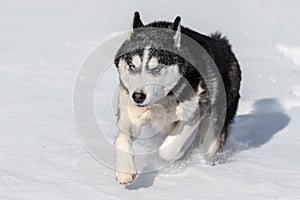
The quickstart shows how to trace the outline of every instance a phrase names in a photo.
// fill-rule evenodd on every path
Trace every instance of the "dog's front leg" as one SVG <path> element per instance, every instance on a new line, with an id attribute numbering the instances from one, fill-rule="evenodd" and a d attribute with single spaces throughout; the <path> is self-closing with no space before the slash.
<path id="1" fill-rule="evenodd" d="M 133 139 L 138 137 L 140 133 L 141 129 L 141 125 L 144 123 L 144 119 L 149 118 L 149 111 L 146 109 L 139 108 L 131 102 L 128 91 L 121 87 L 119 97 L 119 107 L 118 117 L 119 115 L 118 123 L 119 133 L 114 143 L 115 147 L 115 155 L 116 179 L 120 184 L 127 185 L 131 183 L 136 177 L 137 171 L 134 162 L 134 153 L 132 149 L 132 145 Z"/>
<path id="2" fill-rule="evenodd" d="M 184 150 L 182 149 L 184 145 L 196 130 L 199 124 L 199 120 L 193 119 L 195 120 L 187 121 L 181 121 L 177 122 L 177 123 L 171 134 L 168 135 L 163 142 L 159 148 L 159 154 L 163 159 L 167 160 L 171 160 L 178 159 L 184 155 Z"/>
<path id="3" fill-rule="evenodd" d="M 120 132 L 115 141 L 115 147 L 116 175 L 116 179 L 120 184 L 127 185 L 129 184 L 135 179 L 136 175 L 136 171 L 133 159 L 132 142 L 131 136 L 121 131 Z"/>

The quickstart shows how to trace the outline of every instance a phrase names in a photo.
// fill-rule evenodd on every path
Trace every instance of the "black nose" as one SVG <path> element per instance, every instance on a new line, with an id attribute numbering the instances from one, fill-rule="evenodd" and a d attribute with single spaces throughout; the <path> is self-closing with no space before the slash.
<path id="1" fill-rule="evenodd" d="M 134 92 L 132 96 L 133 100 L 137 103 L 142 103 L 146 98 L 146 94 L 137 92 Z"/>

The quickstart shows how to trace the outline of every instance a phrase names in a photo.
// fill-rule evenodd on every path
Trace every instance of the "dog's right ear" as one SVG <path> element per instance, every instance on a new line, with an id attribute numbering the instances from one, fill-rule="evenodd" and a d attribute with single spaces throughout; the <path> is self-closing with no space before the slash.
<path id="1" fill-rule="evenodd" d="M 134 29 L 142 27 L 144 27 L 143 23 L 140 18 L 140 15 L 138 11 L 137 10 L 134 14 L 134 16 L 130 31 L 128 38 L 130 41 L 131 36 L 134 32 Z"/>

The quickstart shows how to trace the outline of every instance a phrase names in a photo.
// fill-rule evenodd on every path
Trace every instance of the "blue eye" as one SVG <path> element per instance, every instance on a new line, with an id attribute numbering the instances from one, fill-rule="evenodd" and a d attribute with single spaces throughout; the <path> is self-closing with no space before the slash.
<path id="1" fill-rule="evenodd" d="M 130 66 L 129 64 L 129 70 L 133 72 L 135 72 L 137 70 L 135 66 L 136 65 L 131 64 Z"/>
<path id="2" fill-rule="evenodd" d="M 155 67 L 152 71 L 152 73 L 159 73 L 161 70 L 161 68 L 157 67 Z"/>

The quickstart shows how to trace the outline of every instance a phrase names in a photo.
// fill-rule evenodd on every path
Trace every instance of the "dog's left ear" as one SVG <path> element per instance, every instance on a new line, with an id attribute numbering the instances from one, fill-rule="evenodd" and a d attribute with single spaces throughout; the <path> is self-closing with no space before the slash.
<path id="1" fill-rule="evenodd" d="M 179 16 L 177 16 L 174 21 L 172 25 L 172 30 L 176 31 L 176 32 L 173 38 L 174 40 L 174 46 L 178 48 L 180 48 L 181 40 L 181 17 Z"/>
<path id="2" fill-rule="evenodd" d="M 144 27 L 144 25 L 142 21 L 141 20 L 140 15 L 138 11 L 137 10 L 134 14 L 134 16 L 130 31 L 128 38 L 129 39 L 130 39 L 132 34 L 134 33 L 134 29 L 142 27 Z"/>

